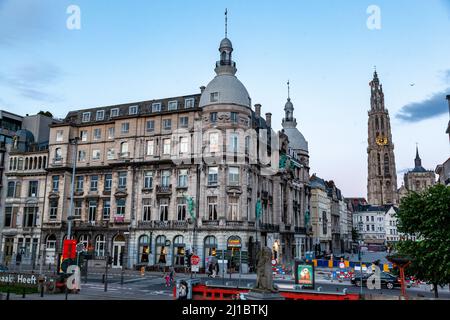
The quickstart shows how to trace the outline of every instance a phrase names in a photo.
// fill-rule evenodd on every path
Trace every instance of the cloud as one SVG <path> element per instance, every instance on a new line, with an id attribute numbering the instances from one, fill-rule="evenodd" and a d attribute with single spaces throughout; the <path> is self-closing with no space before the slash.
<path id="1" fill-rule="evenodd" d="M 10 74 L 0 73 L 0 85 L 11 89 L 15 91 L 23 97 L 37 101 L 54 102 L 59 101 L 60 99 L 46 92 L 46 87 L 59 81 L 64 75 L 63 71 L 55 65 L 44 63 L 40 63 L 38 64 L 22 66 Z"/>
<path id="2" fill-rule="evenodd" d="M 448 112 L 448 104 L 446 98 L 447 95 L 450 94 L 450 87 L 445 90 L 434 94 L 430 97 L 422 101 L 408 104 L 402 107 L 400 111 L 396 114 L 395 118 L 408 122 L 413 123 L 432 118 L 439 116 Z"/>

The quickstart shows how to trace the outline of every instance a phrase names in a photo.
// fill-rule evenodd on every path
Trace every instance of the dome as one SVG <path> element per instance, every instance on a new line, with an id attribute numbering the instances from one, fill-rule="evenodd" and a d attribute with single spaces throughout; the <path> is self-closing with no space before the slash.
<path id="1" fill-rule="evenodd" d="M 221 104 L 233 104 L 240 105 L 251 108 L 251 100 L 248 92 L 246 88 L 236 76 L 229 74 L 219 74 L 208 84 L 206 88 L 201 95 L 199 107 L 203 107 L 208 105 Z M 217 92 L 218 94 L 217 101 L 211 101 L 211 94 Z"/>
<path id="2" fill-rule="evenodd" d="M 297 150 L 302 150 L 308 152 L 308 143 L 302 134 L 297 128 L 293 127 L 285 127 L 284 130 L 285 134 L 288 136 L 289 140 L 289 145 L 292 149 Z"/>
<path id="3" fill-rule="evenodd" d="M 294 110 L 292 109 L 294 108 L 292 103 L 289 97 L 285 105 L 285 110 L 290 109 Z"/>
<path id="4" fill-rule="evenodd" d="M 227 48 L 232 49 L 232 45 L 231 41 L 227 38 L 225 38 L 220 42 L 220 46 L 219 50 L 221 50 L 223 48 Z"/>

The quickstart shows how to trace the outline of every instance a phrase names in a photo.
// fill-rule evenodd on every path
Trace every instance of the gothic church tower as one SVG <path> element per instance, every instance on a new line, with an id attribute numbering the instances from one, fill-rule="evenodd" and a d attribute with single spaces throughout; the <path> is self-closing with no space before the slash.
<path id="1" fill-rule="evenodd" d="M 373 79 L 370 83 L 371 91 L 371 109 L 368 113 L 368 146 L 367 150 L 368 154 L 368 180 L 367 184 L 368 200 L 369 204 L 375 205 L 398 204 L 397 184 L 397 180 L 394 151 L 394 146 L 392 138 L 389 114 L 384 104 L 384 95 L 383 90 L 378 78 L 377 72 L 375 70 Z"/>

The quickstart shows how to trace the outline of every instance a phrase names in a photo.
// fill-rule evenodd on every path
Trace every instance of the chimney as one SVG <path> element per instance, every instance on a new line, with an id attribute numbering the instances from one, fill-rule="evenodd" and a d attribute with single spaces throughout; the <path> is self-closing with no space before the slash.
<path id="1" fill-rule="evenodd" d="M 265 114 L 266 116 L 266 122 L 268 127 L 271 127 L 271 121 L 272 113 L 267 113 Z"/>
<path id="2" fill-rule="evenodd" d="M 206 88 L 205 86 L 201 86 L 200 88 L 201 92 L 202 94 Z"/>
<path id="3" fill-rule="evenodd" d="M 255 111 L 256 115 L 258 118 L 261 117 L 261 104 L 255 104 L 254 107 L 255 107 Z"/>

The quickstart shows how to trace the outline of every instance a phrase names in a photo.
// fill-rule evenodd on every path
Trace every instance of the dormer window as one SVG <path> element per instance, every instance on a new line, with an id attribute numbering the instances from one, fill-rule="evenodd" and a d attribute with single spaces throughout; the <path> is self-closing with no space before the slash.
<path id="1" fill-rule="evenodd" d="M 160 112 L 161 110 L 161 103 L 153 103 L 152 106 L 152 112 Z"/>
<path id="2" fill-rule="evenodd" d="M 89 112 L 84 112 L 82 115 L 82 122 L 89 122 L 90 120 L 91 113 Z"/>
<path id="3" fill-rule="evenodd" d="M 112 110 L 111 108 L 110 115 L 111 118 L 119 116 L 119 109 L 117 108 L 113 108 Z"/>
<path id="4" fill-rule="evenodd" d="M 176 101 L 169 101 L 168 105 L 168 109 L 169 111 L 176 110 L 177 110 L 177 106 L 178 102 Z"/>
<path id="5" fill-rule="evenodd" d="M 129 115 L 134 115 L 138 113 L 138 106 L 130 106 L 129 109 Z"/>
<path id="6" fill-rule="evenodd" d="M 187 98 L 189 99 L 185 99 L 185 109 L 189 108 L 193 108 L 194 106 L 194 98 Z"/>
<path id="7" fill-rule="evenodd" d="M 105 114 L 104 110 L 100 110 L 96 112 L 96 120 L 99 121 L 104 120 L 104 114 Z"/>
<path id="8" fill-rule="evenodd" d="M 219 96 L 219 92 L 214 92 L 210 94 L 210 102 L 218 102 Z"/>

